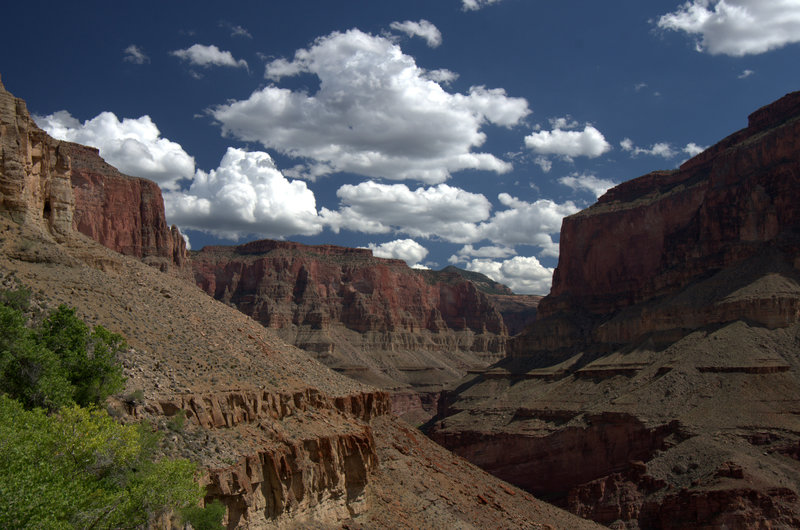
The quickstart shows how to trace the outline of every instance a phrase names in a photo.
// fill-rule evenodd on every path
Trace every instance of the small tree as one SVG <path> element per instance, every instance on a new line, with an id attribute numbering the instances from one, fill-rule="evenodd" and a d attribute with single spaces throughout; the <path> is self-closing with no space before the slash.
<path id="1" fill-rule="evenodd" d="M 55 353 L 60 360 L 67 378 L 74 388 L 74 401 L 83 406 L 100 403 L 108 396 L 121 390 L 125 384 L 121 366 L 116 360 L 117 354 L 128 347 L 120 335 L 112 333 L 101 326 L 97 326 L 90 332 L 89 327 L 75 315 L 75 309 L 61 305 L 44 320 L 38 332 L 39 342 Z"/>

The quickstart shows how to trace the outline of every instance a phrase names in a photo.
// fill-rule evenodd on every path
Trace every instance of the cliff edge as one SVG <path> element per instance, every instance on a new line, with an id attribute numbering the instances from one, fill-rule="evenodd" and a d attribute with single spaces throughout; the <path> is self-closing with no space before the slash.
<path id="1" fill-rule="evenodd" d="M 612 188 L 591 207 L 563 220 L 560 242 L 561 251 L 551 293 L 540 302 L 538 320 L 508 346 L 511 357 L 462 382 L 457 390 L 441 400 L 438 420 L 429 424 L 431 436 L 444 446 L 502 478 L 600 523 L 626 528 L 793 527 L 800 525 L 800 419 L 800 171 L 800 92 L 795 92 L 751 114 L 746 129 L 736 132 L 673 171 L 654 172 Z"/>

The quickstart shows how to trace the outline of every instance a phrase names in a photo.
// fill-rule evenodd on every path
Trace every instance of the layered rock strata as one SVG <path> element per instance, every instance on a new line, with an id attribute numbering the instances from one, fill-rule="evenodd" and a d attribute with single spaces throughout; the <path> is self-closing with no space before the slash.
<path id="1" fill-rule="evenodd" d="M 0 201 L 5 212 L 18 222 L 37 227 L 61 242 L 75 229 L 117 252 L 137 257 L 164 270 L 170 268 L 185 269 L 187 255 L 186 244 L 177 227 L 167 227 L 161 191 L 154 182 L 124 175 L 101 159 L 97 149 L 53 139 L 38 127 L 31 118 L 24 101 L 11 95 L 0 82 Z"/>
<path id="2" fill-rule="evenodd" d="M 797 461 L 800 423 L 800 207 L 800 94 L 795 92 L 750 115 L 748 126 L 683 164 L 678 170 L 652 173 L 613 188 L 593 206 L 564 220 L 560 239 L 561 251 L 551 293 L 539 304 L 537 321 L 509 345 L 510 358 L 463 382 L 457 390 L 441 400 L 438 420 L 429 426 L 434 439 L 500 477 L 601 523 L 626 528 L 793 527 L 800 525 L 800 466 Z"/>
<path id="3" fill-rule="evenodd" d="M 161 191 L 157 184 L 151 181 L 122 174 L 100 157 L 97 149 L 72 143 L 62 143 L 65 152 L 72 162 L 71 184 L 75 202 L 73 225 L 75 229 L 107 247 L 123 254 L 136 257 L 163 270 L 174 269 L 188 271 L 186 242 L 176 226 L 167 225 Z"/>
<path id="4" fill-rule="evenodd" d="M 355 527 L 467 528 L 471 527 L 544 528 L 553 525 L 572 528 L 591 528 L 589 523 L 543 503 L 460 460 L 425 439 L 388 413 L 391 405 L 386 394 L 335 373 L 245 315 L 212 299 L 186 279 L 143 264 L 136 251 L 125 257 L 81 233 L 72 223 L 75 202 L 65 201 L 62 215 L 43 215 L 54 177 L 61 179 L 60 197 L 69 197 L 66 175 L 40 169 L 49 167 L 30 153 L 56 153 L 63 144 L 48 138 L 21 117 L 21 101 L 0 97 L 3 110 L 0 222 L 0 285 L 26 285 L 36 297 L 35 306 L 47 309 L 64 303 L 76 308 L 79 318 L 124 335 L 130 347 L 120 358 L 127 379 L 125 391 L 108 401 L 108 410 L 124 421 L 146 421 L 164 434 L 160 447 L 164 455 L 187 457 L 202 466 L 208 501 L 220 499 L 227 508 L 224 522 L 227 528 L 322 528 Z M 10 100 L 16 121 L 6 120 Z M 104 191 L 85 189 L 89 196 L 100 197 Z M 102 186 L 104 181 L 87 179 L 87 186 Z M 110 234 L 101 227 L 90 227 L 94 234 Z M 159 521 L 168 529 L 171 522 L 166 516 Z M 18 134 L 28 125 L 29 137 Z M 125 225 L 136 231 L 139 225 Z"/>
<path id="5" fill-rule="evenodd" d="M 0 207 L 17 222 L 37 227 L 61 241 L 71 232 L 75 202 L 71 187 L 71 161 L 63 143 L 52 139 L 33 122 L 24 101 L 11 95 L 0 82 Z"/>
<path id="6" fill-rule="evenodd" d="M 467 370 L 480 368 L 504 357 L 508 337 L 507 318 L 519 329 L 533 319 L 538 297 L 516 297 L 505 287 L 484 277 L 452 268 L 437 272 L 412 270 L 403 261 L 374 258 L 370 250 L 321 245 L 310 246 L 289 242 L 263 240 L 234 247 L 207 247 L 191 256 L 196 284 L 222 302 L 234 306 L 275 331 L 287 341 L 310 352 L 327 365 L 360 381 L 394 390 L 396 414 L 434 412 L 439 391 L 444 385 L 465 375 Z"/>

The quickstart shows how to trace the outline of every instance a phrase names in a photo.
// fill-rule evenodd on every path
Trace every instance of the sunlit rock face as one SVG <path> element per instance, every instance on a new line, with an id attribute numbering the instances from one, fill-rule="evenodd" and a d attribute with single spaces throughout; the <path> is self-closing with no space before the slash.
<path id="1" fill-rule="evenodd" d="M 182 269 L 185 265 L 187 254 L 185 241 L 176 227 L 167 227 L 161 190 L 154 182 L 122 174 L 100 157 L 97 149 L 54 139 L 38 127 L 31 118 L 24 101 L 13 96 L 0 84 L 0 198 L 5 211 L 18 223 L 38 227 L 44 232 L 61 241 L 75 231 L 85 234 L 112 250 L 139 258 L 164 270 L 171 268 Z"/>
<path id="2" fill-rule="evenodd" d="M 24 101 L 11 95 L 0 82 L 0 204 L 8 215 L 18 223 L 34 226 L 62 241 L 71 230 L 74 202 L 71 186 L 71 163 L 63 142 L 52 139 L 32 121 Z"/>

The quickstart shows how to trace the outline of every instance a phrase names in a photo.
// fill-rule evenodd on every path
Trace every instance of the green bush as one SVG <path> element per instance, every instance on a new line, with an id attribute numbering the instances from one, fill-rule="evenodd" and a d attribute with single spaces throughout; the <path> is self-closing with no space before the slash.
<path id="1" fill-rule="evenodd" d="M 99 326 L 92 330 L 76 316 L 75 310 L 62 305 L 47 316 L 40 325 L 32 329 L 26 325 L 27 298 L 14 295 L 10 299 L 5 292 L 0 298 L 0 528 L 135 528 L 147 525 L 163 514 L 179 514 L 197 529 L 219 529 L 226 509 L 218 501 L 203 509 L 197 506 L 204 497 L 204 489 L 195 482 L 196 466 L 187 460 L 156 459 L 159 434 L 142 425 L 120 425 L 97 407 L 108 395 L 120 391 L 125 386 L 121 367 L 115 356 L 127 347 L 123 338 Z M 181 430 L 185 416 L 176 417 L 174 427 Z"/>
<path id="2" fill-rule="evenodd" d="M 21 311 L 27 311 L 30 306 L 30 302 L 31 290 L 23 286 L 21 286 L 16 289 L 10 289 L 0 292 L 0 303 Z"/>
<path id="3" fill-rule="evenodd" d="M 20 400 L 27 408 L 42 407 L 52 411 L 74 402 L 83 406 L 102 403 L 106 397 L 121 390 L 125 384 L 121 366 L 116 360 L 116 355 L 127 347 L 122 336 L 110 332 L 101 326 L 95 327 L 93 331 L 75 315 L 75 310 L 63 305 L 51 312 L 38 328 L 31 330 L 25 326 L 26 319 L 22 311 L 4 303 L 0 308 L 0 391 Z"/>
<path id="4" fill-rule="evenodd" d="M 119 425 L 103 411 L 73 405 L 48 416 L 43 409 L 25 410 L 22 404 L 5 396 L 0 396 L 0 522 L 1 528 L 135 528 L 168 511 L 185 509 L 196 505 L 203 496 L 203 490 L 194 480 L 196 466 L 187 460 L 154 460 L 154 435 L 141 425 Z"/>
<path id="5" fill-rule="evenodd" d="M 222 522 L 226 509 L 224 505 L 219 500 L 215 500 L 211 503 L 202 508 L 196 506 L 188 507 L 180 512 L 184 520 L 190 523 L 195 530 L 220 530 L 224 529 Z"/>

